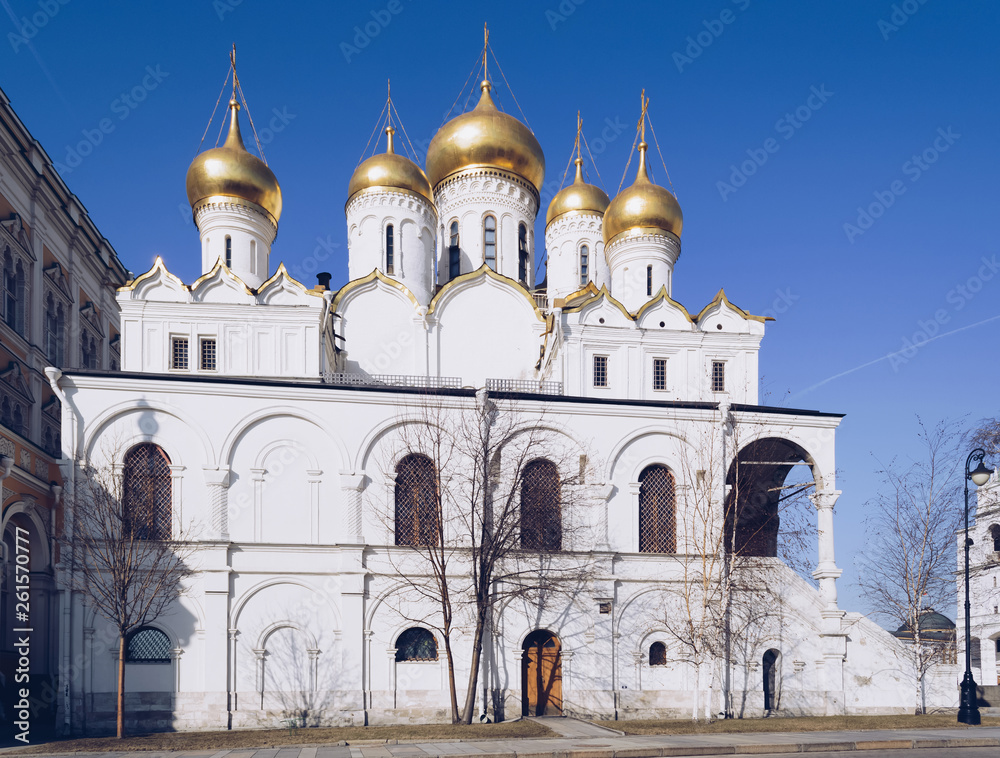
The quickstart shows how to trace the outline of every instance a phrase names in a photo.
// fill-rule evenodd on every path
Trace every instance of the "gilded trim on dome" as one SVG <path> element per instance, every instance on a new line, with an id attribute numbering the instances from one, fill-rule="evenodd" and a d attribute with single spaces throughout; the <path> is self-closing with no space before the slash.
<path id="1" fill-rule="evenodd" d="M 195 218 L 199 211 L 209 205 L 232 205 L 241 206 L 257 212 L 262 215 L 277 229 L 278 223 L 276 218 L 265 208 L 247 199 L 231 195 L 214 195 L 199 200 L 192 208 L 192 214 Z"/>

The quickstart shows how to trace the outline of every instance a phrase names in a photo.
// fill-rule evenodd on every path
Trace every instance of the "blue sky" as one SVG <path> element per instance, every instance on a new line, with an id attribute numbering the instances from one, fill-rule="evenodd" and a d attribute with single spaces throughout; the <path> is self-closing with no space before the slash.
<path id="1" fill-rule="evenodd" d="M 19 115 L 53 159 L 72 169 L 63 176 L 131 271 L 140 273 L 158 253 L 187 282 L 201 273 L 198 240 L 185 199 L 184 178 L 226 76 L 229 46 L 237 43 L 239 73 L 269 161 L 283 188 L 284 210 L 272 256 L 312 284 L 315 270 L 329 270 L 336 286 L 346 280 L 345 190 L 384 103 L 386 80 L 391 76 L 394 100 L 412 142 L 425 147 L 460 94 L 481 48 L 483 21 L 509 85 L 547 155 L 547 182 L 560 182 L 572 149 L 578 109 L 606 190 L 615 195 L 630 151 L 642 88 L 646 89 L 656 136 L 685 216 L 682 255 L 675 269 L 674 297 L 696 313 L 723 286 L 732 301 L 751 312 L 775 315 L 760 352 L 763 385 L 777 403 L 847 414 L 838 436 L 837 560 L 845 572 L 839 583 L 842 607 L 860 611 L 852 555 L 863 546 L 864 504 L 878 485 L 875 460 L 918 455 L 916 417 L 977 419 L 998 414 L 996 337 L 1000 323 L 1000 249 L 992 226 L 999 202 L 1000 121 L 995 40 L 1000 32 L 1000 4 L 936 0 L 807 2 L 747 0 L 613 3 L 603 0 L 471 4 L 414 0 L 270 4 L 257 0 L 160 3 L 0 0 L 0 83 Z M 80 142 L 94 143 L 104 118 L 111 126 L 73 167 Z M 519 113 L 502 81 L 496 86 L 501 107 Z M 665 181 L 658 157 L 653 163 L 656 180 Z M 214 144 L 218 119 L 205 143 Z"/>

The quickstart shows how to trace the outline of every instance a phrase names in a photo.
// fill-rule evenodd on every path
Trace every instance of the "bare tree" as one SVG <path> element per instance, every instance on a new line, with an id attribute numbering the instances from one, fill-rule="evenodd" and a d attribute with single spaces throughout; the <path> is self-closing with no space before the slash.
<path id="1" fill-rule="evenodd" d="M 941 422 L 930 428 L 918 419 L 920 430 L 918 436 L 923 452 L 921 459 L 892 462 L 878 470 L 883 482 L 882 491 L 866 503 L 868 540 L 865 550 L 857 560 L 859 574 L 858 585 L 869 601 L 873 615 L 905 628 L 912 636 L 912 642 L 904 645 L 916 676 L 916 711 L 925 712 L 925 677 L 934 665 L 945 661 L 950 654 L 946 646 L 924 638 L 921 629 L 923 619 L 930 609 L 952 606 L 954 602 L 954 537 L 962 518 L 958 481 L 959 457 L 955 450 L 960 438 L 955 423 Z"/>
<path id="2" fill-rule="evenodd" d="M 586 580 L 590 554 L 572 552 L 582 546 L 583 520 L 574 513 L 582 496 L 579 485 L 586 465 L 570 442 L 548 429 L 540 415 L 523 413 L 513 401 L 493 398 L 481 390 L 471 404 L 466 400 L 429 402 L 420 406 L 419 419 L 402 422 L 401 441 L 407 455 L 400 460 L 395 450 L 384 464 L 384 475 L 395 484 L 394 505 L 378 515 L 406 553 L 389 552 L 409 597 L 418 597 L 435 609 L 430 615 L 419 611 L 419 619 L 440 631 L 446 653 L 453 722 L 472 723 L 485 642 L 496 610 L 516 597 L 532 597 L 538 602 L 557 593 L 577 591 Z M 459 704 L 453 636 L 460 626 L 471 636 L 470 667 L 463 705 Z M 402 616 L 415 620 L 416 603 L 409 603 Z M 414 571 L 413 556 L 424 569 Z"/>
<path id="3" fill-rule="evenodd" d="M 1000 455 L 1000 417 L 982 419 L 977 428 L 973 430 L 970 442 L 972 447 L 983 447 L 988 458 L 995 461 Z"/>
<path id="4" fill-rule="evenodd" d="M 164 461 L 154 457 L 164 455 L 155 445 L 140 445 L 123 456 L 117 447 L 107 457 L 111 464 L 99 466 L 86 463 L 79 468 L 71 503 L 71 517 L 65 525 L 60 545 L 70 565 L 73 590 L 80 593 L 117 631 L 119 636 L 116 717 L 118 738 L 124 737 L 124 706 L 126 645 L 132 632 L 162 616 L 183 593 L 183 582 L 193 572 L 187 563 L 193 548 L 179 535 L 172 535 L 169 488 L 164 492 Z M 169 469 L 165 469 L 166 481 L 169 486 Z"/>
<path id="5" fill-rule="evenodd" d="M 746 671 L 766 630 L 780 625 L 784 581 L 776 573 L 779 558 L 801 574 L 805 566 L 805 549 L 813 543 L 817 529 L 805 496 L 814 486 L 814 481 L 785 484 L 796 452 L 778 439 L 770 439 L 763 425 L 723 405 L 719 417 L 693 446 L 694 458 L 682 456 L 682 476 L 693 484 L 679 510 L 677 555 L 681 579 L 666 590 L 668 611 L 662 617 L 681 659 L 694 667 L 696 675 L 695 695 L 692 702 L 692 718 L 697 721 L 702 710 L 706 720 L 712 716 L 712 691 L 717 683 L 722 692 L 722 709 L 727 716 L 734 716 L 732 670 L 739 665 Z M 739 712 L 744 712 L 747 686 L 744 679 L 744 697 Z"/>

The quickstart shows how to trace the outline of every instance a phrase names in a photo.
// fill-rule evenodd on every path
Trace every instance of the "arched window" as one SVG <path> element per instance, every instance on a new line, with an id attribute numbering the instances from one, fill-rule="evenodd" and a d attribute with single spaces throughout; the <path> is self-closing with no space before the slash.
<path id="1" fill-rule="evenodd" d="M 26 436 L 27 431 L 24 427 L 24 423 L 22 407 L 19 403 L 14 403 L 12 409 L 12 414 L 11 429 L 19 435 Z"/>
<path id="2" fill-rule="evenodd" d="M 649 653 L 649 666 L 665 666 L 667 662 L 666 657 L 666 645 L 662 642 L 655 642 L 650 646 Z"/>
<path id="3" fill-rule="evenodd" d="M 993 542 L 993 548 L 994 552 L 1000 552 L 1000 525 L 995 524 L 990 526 L 989 533 L 991 538 Z"/>
<path id="4" fill-rule="evenodd" d="M 415 627 L 406 630 L 397 638 L 395 660 L 399 662 L 416 661 L 438 661 L 438 653 L 435 639 L 431 632 L 423 628 Z"/>
<path id="5" fill-rule="evenodd" d="M 452 221 L 450 227 L 449 250 L 449 279 L 453 279 L 459 276 L 461 272 L 461 256 L 459 230 L 459 226 L 457 221 Z"/>
<path id="6" fill-rule="evenodd" d="M 653 285 L 652 266 L 648 264 L 647 269 L 647 281 L 646 285 L 647 293 L 647 297 L 651 297 L 653 293 Z"/>
<path id="7" fill-rule="evenodd" d="M 22 262 L 18 260 L 15 262 L 8 247 L 3 256 L 3 319 L 10 327 L 23 336 L 25 328 L 24 320 L 25 306 L 25 276 Z"/>
<path id="8" fill-rule="evenodd" d="M 528 250 L 527 229 L 525 223 L 520 223 L 518 229 L 518 259 L 519 263 L 518 270 L 518 279 L 523 285 L 527 285 L 529 254 Z"/>
<path id="9" fill-rule="evenodd" d="M 673 474 L 663 465 L 655 464 L 644 469 L 639 476 L 640 487 L 639 498 L 639 552 L 672 553 L 676 552 L 675 518 L 675 482 Z"/>
<path id="10" fill-rule="evenodd" d="M 386 225 L 385 238 L 385 250 L 386 274 L 392 275 L 394 272 L 394 228 L 392 224 Z"/>
<path id="11" fill-rule="evenodd" d="M 172 483 L 169 457 L 158 445 L 145 443 L 134 447 L 125 455 L 123 477 L 123 503 L 126 525 L 138 539 L 167 540 L 171 537 L 172 502 Z"/>
<path id="12" fill-rule="evenodd" d="M 586 245 L 582 245 L 580 249 L 580 286 L 585 287 L 589 281 L 589 247 Z"/>
<path id="13" fill-rule="evenodd" d="M 226 266 L 231 268 L 232 264 L 232 240 L 230 236 L 225 236 L 225 262 Z"/>
<path id="14" fill-rule="evenodd" d="M 496 271 L 497 261 L 497 236 L 496 221 L 495 216 L 488 215 L 484 218 L 483 229 L 484 261 L 489 268 Z"/>
<path id="15" fill-rule="evenodd" d="M 64 308 L 62 303 L 57 303 L 52 293 L 48 293 L 45 303 L 45 350 L 47 358 L 57 367 L 63 365 Z"/>
<path id="16" fill-rule="evenodd" d="M 526 550 L 547 551 L 557 551 L 561 549 L 562 534 L 559 473 L 555 464 L 545 458 L 530 461 L 524 468 L 521 485 L 520 526 L 521 547 Z"/>
<path id="17" fill-rule="evenodd" d="M 251 273 L 256 273 L 256 241 L 251 239 L 250 244 L 250 269 Z"/>
<path id="18" fill-rule="evenodd" d="M 81 338 L 81 367 L 89 369 L 95 369 L 99 367 L 99 358 L 98 345 L 96 340 L 89 332 L 84 331 Z"/>
<path id="19" fill-rule="evenodd" d="M 437 478 L 434 464 L 426 455 L 410 454 L 403 458 L 396 466 L 395 489 L 395 545 L 440 545 L 439 532 L 439 504 Z"/>
<path id="20" fill-rule="evenodd" d="M 126 646 L 126 662 L 131 663 L 156 664 L 170 664 L 170 642 L 168 636 L 162 631 L 153 627 L 145 626 L 136 630 L 129 635 Z"/>

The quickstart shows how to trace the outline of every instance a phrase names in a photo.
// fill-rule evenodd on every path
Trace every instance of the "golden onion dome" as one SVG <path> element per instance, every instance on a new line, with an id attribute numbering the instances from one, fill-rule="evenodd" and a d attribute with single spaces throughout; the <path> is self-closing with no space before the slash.
<path id="1" fill-rule="evenodd" d="M 187 172 L 186 183 L 187 197 L 194 213 L 203 205 L 217 200 L 242 204 L 264 212 L 276 226 L 281 215 L 282 205 L 281 191 L 275 175 L 263 161 L 249 153 L 245 148 L 240 130 L 238 116 L 239 106 L 234 97 L 229 104 L 231 119 L 228 135 L 223 145 L 206 151 L 198 155 L 191 164 Z"/>
<path id="2" fill-rule="evenodd" d="M 680 237 L 683 223 L 682 211 L 674 195 L 666 189 L 651 182 L 648 176 L 646 165 L 646 153 L 647 145 L 644 141 L 639 144 L 639 166 L 636 178 L 632 185 L 618 194 L 611 202 L 604 215 L 603 236 L 606 245 L 620 235 L 628 233 L 637 234 L 650 231 L 666 231 Z"/>
<path id="3" fill-rule="evenodd" d="M 576 167 L 576 175 L 573 183 L 558 192 L 549 205 L 546 217 L 546 227 L 559 217 L 568 213 L 590 213 L 603 216 L 610 202 L 607 194 L 597 186 L 584 182 L 582 175 L 582 159 L 578 157 L 575 161 Z"/>
<path id="4" fill-rule="evenodd" d="M 428 179 L 420 167 L 404 156 L 395 154 L 393 140 L 394 129 L 390 126 L 386 128 L 387 140 L 387 148 L 385 153 L 375 155 L 362 162 L 355 170 L 350 180 L 348 190 L 348 203 L 361 191 L 374 188 L 381 188 L 402 190 L 415 193 L 433 204 L 433 197 Z"/>
<path id="5" fill-rule="evenodd" d="M 538 192 L 544 178 L 545 162 L 541 147 L 529 128 L 513 117 L 498 110 L 490 95 L 491 86 L 487 80 L 481 83 L 482 96 L 474 109 L 456 117 L 443 126 L 432 139 L 427 155 L 427 172 L 431 185 L 436 188 L 447 177 L 469 168 L 496 168 L 508 171 L 528 181 Z"/>

